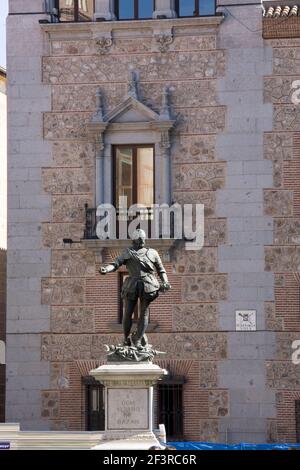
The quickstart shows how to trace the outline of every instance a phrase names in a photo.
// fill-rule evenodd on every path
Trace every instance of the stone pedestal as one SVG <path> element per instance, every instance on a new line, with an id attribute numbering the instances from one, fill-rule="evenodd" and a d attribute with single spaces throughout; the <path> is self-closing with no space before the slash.
<path id="1" fill-rule="evenodd" d="M 91 371 L 90 375 L 105 386 L 105 441 L 94 448 L 96 449 L 148 449 L 154 445 L 160 445 L 153 432 L 153 386 L 165 375 L 167 375 L 167 371 L 151 363 L 128 363 L 124 362 L 104 365 Z"/>

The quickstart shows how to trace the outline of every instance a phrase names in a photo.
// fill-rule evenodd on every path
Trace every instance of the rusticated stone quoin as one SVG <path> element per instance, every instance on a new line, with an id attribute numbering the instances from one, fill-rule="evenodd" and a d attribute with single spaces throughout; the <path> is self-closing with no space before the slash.
<path id="1" fill-rule="evenodd" d="M 176 132 L 189 133 L 199 134 L 204 133 L 213 133 L 222 132 L 225 127 L 225 119 L 226 107 L 207 107 L 205 108 L 193 108 L 181 109 L 175 108 L 175 111 L 178 110 Z"/>
<path id="2" fill-rule="evenodd" d="M 215 332 L 211 333 L 199 333 L 155 334 L 149 334 L 150 343 L 158 350 L 166 352 L 164 359 L 183 359 L 206 360 L 218 360 L 226 358 L 227 350 L 226 333 Z M 78 335 L 70 334 L 49 334 L 42 337 L 42 356 L 43 360 L 54 361 L 62 361 L 85 360 L 89 359 L 104 360 L 106 356 L 103 344 L 119 344 L 122 340 L 122 336 L 113 335 L 85 334 Z"/>
<path id="3" fill-rule="evenodd" d="M 184 189 L 199 190 L 214 190 L 221 189 L 225 184 L 225 165 L 221 163 L 204 163 L 202 164 L 188 164 L 190 165 L 183 164 L 174 166 L 174 190 Z"/>
<path id="4" fill-rule="evenodd" d="M 85 204 L 89 204 L 87 205 L 91 208 L 93 204 L 91 196 L 83 196 L 78 195 L 74 196 L 52 196 L 52 222 L 72 222 L 85 223 Z"/>
<path id="5" fill-rule="evenodd" d="M 58 418 L 60 413 L 60 393 L 56 391 L 43 391 L 42 394 L 42 412 L 41 414 L 43 418 Z"/>
<path id="6" fill-rule="evenodd" d="M 155 334 L 149 335 L 150 337 L 151 344 L 155 345 L 155 349 L 166 352 L 167 353 L 164 359 L 187 359 L 212 360 L 225 359 L 227 355 L 227 347 L 226 334 L 217 332 L 212 333 L 190 333 L 182 334 L 178 333 L 174 335 L 164 334 L 165 335 Z"/>
<path id="7" fill-rule="evenodd" d="M 294 351 L 294 349 L 292 349 L 292 345 L 294 341 L 300 340 L 300 333 L 298 332 L 280 332 L 276 334 L 276 341 L 277 359 L 280 360 L 290 360 L 292 363 L 292 355 Z"/>
<path id="8" fill-rule="evenodd" d="M 92 359 L 99 360 L 106 360 L 106 352 L 103 344 L 117 344 L 122 342 L 122 335 L 116 336 L 109 335 L 75 334 L 57 334 L 51 335 L 42 335 L 42 356 L 43 360 L 61 362 L 79 360 L 88 360 Z"/>
<path id="9" fill-rule="evenodd" d="M 199 302 L 203 301 L 208 302 L 212 301 L 215 302 L 221 300 L 225 300 L 227 296 L 227 276 L 223 274 L 213 275 L 184 276 L 182 284 L 182 300 L 185 302 Z"/>
<path id="10" fill-rule="evenodd" d="M 65 389 L 69 388 L 70 376 L 69 364 L 67 363 L 58 363 L 52 362 L 50 365 L 50 383 L 51 389 L 59 390 L 60 389 Z"/>
<path id="11" fill-rule="evenodd" d="M 200 51 L 198 52 L 189 52 L 182 55 L 182 60 L 178 61 L 176 53 L 172 52 L 166 54 L 144 55 L 137 55 L 123 54 L 119 56 L 117 60 L 112 60 L 110 55 L 95 57 L 91 60 L 89 56 L 55 57 L 43 57 L 43 79 L 45 83 L 57 84 L 68 83 L 92 83 L 122 81 L 128 76 L 128 64 L 131 64 L 133 69 L 139 70 L 141 81 L 155 79 L 159 76 L 162 81 L 170 78 L 170 70 L 172 70 L 172 76 L 181 79 L 191 78 L 195 79 L 212 78 L 222 76 L 224 72 L 224 55 L 223 51 Z"/>
<path id="12" fill-rule="evenodd" d="M 199 423 L 199 429 L 200 437 L 202 442 L 217 442 L 219 435 L 219 429 L 218 420 L 216 419 L 201 419 Z"/>
<path id="13" fill-rule="evenodd" d="M 52 146 L 53 156 L 54 165 L 58 167 L 77 167 L 94 166 L 95 154 L 95 148 L 93 143 L 88 142 L 68 141 L 64 142 L 53 142 Z"/>
<path id="14" fill-rule="evenodd" d="M 206 219 L 204 228 L 205 232 L 205 240 L 204 242 L 205 246 L 216 246 L 221 245 L 226 243 L 227 237 L 227 223 L 226 219 Z"/>
<path id="15" fill-rule="evenodd" d="M 274 74 L 279 75 L 285 76 L 290 75 L 294 75 L 299 76 L 300 72 L 300 47 L 281 47 L 279 48 L 273 48 L 273 63 L 274 67 L 273 68 Z"/>
<path id="16" fill-rule="evenodd" d="M 58 333 L 81 333 L 94 332 L 94 324 L 95 312 L 93 307 L 52 307 L 51 318 L 51 331 Z"/>
<path id="17" fill-rule="evenodd" d="M 173 323 L 172 321 L 174 331 L 214 331 L 218 330 L 218 304 L 214 303 L 201 303 L 199 304 L 192 304 L 174 305 L 173 308 Z"/>
<path id="18" fill-rule="evenodd" d="M 212 191 L 190 191 L 175 191 L 173 194 L 174 201 L 181 205 L 188 204 L 196 204 L 196 203 L 204 205 L 204 213 L 205 217 L 210 217 L 215 215 L 216 203 L 216 193 Z M 179 172 L 178 174 L 180 179 Z"/>
<path id="19" fill-rule="evenodd" d="M 190 81 L 167 82 L 170 92 L 170 106 L 175 107 L 215 106 L 219 103 L 216 98 L 216 84 L 215 80 L 204 80 Z M 77 84 L 73 85 L 58 85 L 53 88 L 53 111 L 59 112 L 80 111 L 91 112 L 96 110 L 96 93 L 99 85 Z M 101 88 L 104 112 L 107 114 L 123 101 L 127 91 L 127 84 L 125 83 L 105 83 L 101 84 Z M 156 111 L 160 110 L 164 85 L 160 82 L 149 83 L 143 81 L 139 86 L 139 90 L 141 101 L 148 106 Z"/>
<path id="20" fill-rule="evenodd" d="M 213 273 L 217 271 L 217 248 L 208 248 L 206 247 L 201 250 L 194 251 L 178 250 L 174 253 L 174 261 L 173 268 L 176 273 L 183 274 L 206 273 Z"/>
<path id="21" fill-rule="evenodd" d="M 300 269 L 300 246 L 278 246 L 274 247 L 265 247 L 265 267 L 267 271 L 280 272 L 298 272 Z"/>
<path id="22" fill-rule="evenodd" d="M 94 173 L 92 167 L 87 167 L 85 168 L 72 168 L 67 169 L 63 168 L 49 169 L 44 169 L 42 174 L 43 180 L 44 191 L 48 193 L 55 194 L 78 194 L 82 193 L 84 194 L 91 193 L 93 189 L 93 175 Z"/>
<path id="23" fill-rule="evenodd" d="M 215 151 L 216 135 L 182 135 L 178 136 L 172 148 L 172 161 L 175 163 L 198 163 L 215 160 Z"/>
<path id="24" fill-rule="evenodd" d="M 226 416 L 229 414 L 229 399 L 228 392 L 224 390 L 210 390 L 208 395 L 209 407 L 209 417 L 212 418 L 218 418 Z"/>
<path id="25" fill-rule="evenodd" d="M 83 238 L 84 230 L 84 224 L 77 224 L 49 223 L 43 223 L 42 226 L 42 232 L 43 246 L 54 249 L 63 248 L 65 247 L 63 239 L 70 238 L 75 241 L 78 241 Z M 80 244 L 73 244 L 71 249 L 81 249 Z"/>
<path id="26" fill-rule="evenodd" d="M 293 153 L 293 135 L 290 133 L 278 133 L 272 132 L 274 133 L 264 133 L 264 158 L 272 160 L 291 160 Z"/>
<path id="27" fill-rule="evenodd" d="M 280 244 L 285 245 L 300 245 L 300 218 L 279 218 L 274 220 L 274 243 L 280 245 Z"/>
<path id="28" fill-rule="evenodd" d="M 269 388 L 276 389 L 300 390 L 300 369 L 299 365 L 294 365 L 291 360 L 286 361 L 271 361 L 266 363 L 267 377 L 267 384 Z"/>
<path id="29" fill-rule="evenodd" d="M 77 85 L 58 85 L 53 88 L 53 111 L 59 112 L 68 111 L 80 111 L 91 112 L 96 110 L 96 93 L 100 85 L 75 84 Z M 101 85 L 102 98 L 103 102 L 103 106 L 106 113 L 111 111 L 119 104 L 123 101 L 127 91 L 127 87 L 126 83 L 106 83 Z"/>
<path id="30" fill-rule="evenodd" d="M 283 330 L 283 318 L 281 317 L 276 316 L 276 307 L 274 302 L 265 302 L 265 310 L 266 326 L 266 330 L 277 331 Z"/>
<path id="31" fill-rule="evenodd" d="M 82 278 L 61 278 L 57 279 L 51 278 L 42 279 L 42 304 L 55 305 L 62 305 L 83 304 L 85 300 L 85 288 L 84 283 Z"/>
<path id="32" fill-rule="evenodd" d="M 91 120 L 93 113 L 83 113 L 75 112 L 73 113 L 44 113 L 44 138 L 49 140 L 62 139 L 87 139 L 87 131 L 86 127 L 87 123 Z"/>
<path id="33" fill-rule="evenodd" d="M 293 77 L 279 76 L 274 76 L 270 77 L 265 77 L 264 82 L 264 101 L 271 103 L 292 104 L 292 95 L 295 91 L 295 88 L 292 88 L 293 82 L 299 78 L 295 76 Z"/>
<path id="34" fill-rule="evenodd" d="M 298 131 L 300 123 L 300 110 L 298 105 L 294 105 L 274 105 L 274 130 L 280 131 L 283 130 L 294 131 L 292 130 Z"/>
<path id="35" fill-rule="evenodd" d="M 209 389 L 217 388 L 218 386 L 218 369 L 217 362 L 206 361 L 204 362 L 200 362 L 199 367 L 199 384 L 200 388 Z"/>
<path id="36" fill-rule="evenodd" d="M 293 192 L 288 190 L 264 190 L 264 208 L 265 214 L 270 216 L 277 217 L 284 216 L 288 217 L 293 215 Z"/>
<path id="37" fill-rule="evenodd" d="M 54 277 L 65 277 L 92 276 L 96 274 L 95 265 L 95 255 L 93 251 L 77 250 L 73 251 L 69 250 L 54 250 L 52 253 L 52 264 L 51 275 Z"/>

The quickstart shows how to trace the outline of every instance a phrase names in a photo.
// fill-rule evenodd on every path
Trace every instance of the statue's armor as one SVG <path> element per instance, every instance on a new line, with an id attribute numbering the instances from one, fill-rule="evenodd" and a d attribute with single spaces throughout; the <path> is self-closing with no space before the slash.
<path id="1" fill-rule="evenodd" d="M 121 294 L 122 298 L 135 296 L 142 291 L 146 294 L 158 294 L 160 285 L 155 275 L 155 271 L 160 275 L 166 272 L 159 255 L 156 250 L 149 248 L 142 248 L 137 251 L 132 248 L 127 248 L 113 263 L 116 269 L 117 269 L 124 264 L 128 270 L 129 276 L 125 281 L 123 285 Z"/>

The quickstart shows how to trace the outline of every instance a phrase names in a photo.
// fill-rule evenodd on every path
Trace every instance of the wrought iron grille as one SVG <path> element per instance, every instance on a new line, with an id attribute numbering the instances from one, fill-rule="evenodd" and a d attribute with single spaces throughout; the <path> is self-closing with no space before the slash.
<path id="1" fill-rule="evenodd" d="M 174 381 L 158 384 L 158 413 L 159 423 L 165 424 L 167 437 L 169 439 L 183 439 L 184 434 L 183 417 L 183 380 L 181 380 L 179 384 Z"/>

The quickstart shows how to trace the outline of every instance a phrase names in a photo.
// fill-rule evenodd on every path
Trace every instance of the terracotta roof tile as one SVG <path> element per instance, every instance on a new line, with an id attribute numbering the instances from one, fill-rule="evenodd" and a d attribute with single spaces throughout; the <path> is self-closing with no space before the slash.
<path id="1" fill-rule="evenodd" d="M 264 12 L 264 17 L 269 18 L 287 17 L 292 16 L 300 16 L 300 7 L 297 5 L 292 6 L 284 5 L 282 6 L 272 6 L 267 8 Z"/>

